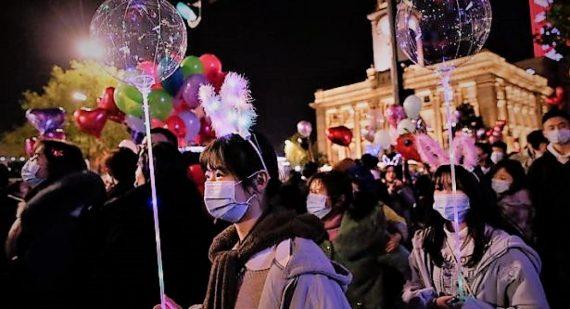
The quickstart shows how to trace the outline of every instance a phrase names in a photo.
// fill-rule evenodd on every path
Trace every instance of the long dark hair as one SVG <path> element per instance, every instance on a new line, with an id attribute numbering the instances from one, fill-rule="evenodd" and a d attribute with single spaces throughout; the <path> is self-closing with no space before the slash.
<path id="1" fill-rule="evenodd" d="M 498 162 L 493 168 L 490 174 L 491 178 L 503 167 L 509 175 L 514 179 L 512 183 L 507 191 L 500 195 L 503 196 L 510 195 L 519 191 L 527 188 L 527 177 L 524 169 L 521 163 L 518 161 L 510 159 L 505 159 Z"/>
<path id="2" fill-rule="evenodd" d="M 243 182 L 241 184 L 244 189 L 252 188 L 254 179 L 248 177 L 255 173 L 264 169 L 263 164 L 253 145 L 247 140 L 236 134 L 231 134 L 219 138 L 210 143 L 201 155 L 200 160 L 203 169 L 219 170 L 225 173 L 233 175 L 238 180 Z M 260 151 L 266 166 L 270 179 L 266 191 L 267 197 L 271 198 L 278 193 L 281 184 L 279 180 L 279 174 L 277 162 L 277 157 L 273 148 L 267 139 L 257 133 L 250 137 L 251 140 Z"/>
<path id="3" fill-rule="evenodd" d="M 461 191 L 469 197 L 470 207 L 466 217 L 466 221 L 469 236 L 474 240 L 474 248 L 473 253 L 466 263 L 465 267 L 472 267 L 478 264 L 486 251 L 491 235 L 485 232 L 486 225 L 505 230 L 510 233 L 516 233 L 515 230 L 502 220 L 497 206 L 489 191 L 482 190 L 480 185 L 475 175 L 469 172 L 461 166 L 455 166 L 457 190 Z M 446 222 L 439 214 L 432 209 L 428 219 L 426 231 L 427 231 L 423 246 L 436 265 L 440 267 L 444 264 L 444 262 L 441 252 L 446 236 L 444 230 L 444 226 Z M 437 168 L 434 176 L 435 190 L 451 189 L 451 168 L 448 164 Z"/>

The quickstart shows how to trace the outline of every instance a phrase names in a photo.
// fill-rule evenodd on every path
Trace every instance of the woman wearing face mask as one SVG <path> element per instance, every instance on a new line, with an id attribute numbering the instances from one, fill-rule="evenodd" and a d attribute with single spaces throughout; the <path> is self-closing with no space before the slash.
<path id="1" fill-rule="evenodd" d="M 410 224 L 411 212 L 416 202 L 413 190 L 403 181 L 403 176 L 402 165 L 398 164 L 396 165 L 387 165 L 383 174 L 383 182 L 386 183 L 388 195 L 385 202 L 391 206 L 399 215 L 405 218 L 407 223 Z"/>
<path id="2" fill-rule="evenodd" d="M 403 306 L 400 296 L 403 285 L 409 273 L 408 258 L 409 252 L 398 244 L 407 231 L 403 218 L 397 216 L 392 210 L 378 202 L 375 193 L 373 177 L 368 184 L 353 176 L 354 182 L 344 173 L 336 171 L 318 173 L 309 180 L 309 195 L 307 201 L 308 211 L 321 219 L 328 233 L 328 240 L 322 243 L 321 247 L 329 258 L 347 267 L 353 275 L 353 280 L 347 291 L 347 296 L 352 308 L 398 308 Z M 388 219 L 389 215 L 398 218 L 395 222 Z M 353 194 L 353 184 L 356 190 Z M 361 167 L 364 172 L 369 171 Z"/>
<path id="3" fill-rule="evenodd" d="M 492 189 L 496 192 L 499 207 L 503 218 L 511 223 L 527 241 L 532 241 L 531 223 L 534 216 L 534 209 L 531 203 L 529 193 L 526 188 L 526 174 L 520 162 L 513 160 L 507 159 L 500 162 L 496 165 L 491 173 L 492 181 Z"/>
<path id="4" fill-rule="evenodd" d="M 8 254 L 11 261 L 10 297 L 5 300 L 16 302 L 5 307 L 12 308 L 73 308 L 82 307 L 88 302 L 85 288 L 88 278 L 87 270 L 91 267 L 88 261 L 90 256 L 86 223 L 91 208 L 99 207 L 105 201 L 105 188 L 99 176 L 86 170 L 86 166 L 79 148 L 66 142 L 46 140 L 37 143 L 34 154 L 28 161 L 22 171 L 23 179 L 35 187 L 26 195 L 25 202 L 20 205 L 17 218 L 12 227 L 6 245 Z"/>
<path id="5" fill-rule="evenodd" d="M 497 209 L 490 206 L 481 190 L 475 176 L 460 166 L 455 166 L 457 190 L 454 194 L 452 190 L 450 165 L 445 165 L 438 168 L 435 174 L 434 213 L 427 228 L 416 233 L 413 242 L 413 250 L 410 257 L 410 266 L 412 270 L 412 279 L 406 283 L 402 299 L 413 308 L 449 308 L 465 306 L 471 308 L 549 308 L 539 277 L 541 262 L 538 254 L 518 237 L 511 235 L 500 228 L 509 226 L 501 223 L 500 217 L 492 211 Z M 464 299 L 459 298 L 458 278 L 462 278 L 463 289 L 468 296 Z M 454 229 L 455 207 L 459 224 L 457 234 Z M 461 267 L 457 267 L 458 259 L 461 263 Z"/>
<path id="6" fill-rule="evenodd" d="M 293 210 L 281 210 L 273 201 L 280 186 L 276 156 L 268 141 L 257 135 L 251 135 L 249 141 L 234 133 L 217 139 L 209 145 L 201 155 L 201 162 L 207 173 L 204 201 L 209 212 L 214 218 L 232 223 L 232 225 L 217 236 L 212 243 L 209 254 L 212 265 L 206 296 L 202 307 L 209 309 L 290 308 L 349 308 L 343 289 L 350 283 L 350 274 L 342 267 L 330 262 L 315 242 L 323 240 L 327 235 L 317 217 L 308 214 L 297 216 Z M 174 306 L 170 300 L 169 305 Z"/>

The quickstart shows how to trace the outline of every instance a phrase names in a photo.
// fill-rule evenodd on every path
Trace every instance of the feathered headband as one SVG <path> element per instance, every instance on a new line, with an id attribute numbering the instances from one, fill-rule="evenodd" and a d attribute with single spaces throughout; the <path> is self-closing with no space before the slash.
<path id="1" fill-rule="evenodd" d="M 451 143 L 451 152 L 453 159 L 452 161 L 450 158 L 449 152 L 444 151 L 438 143 L 426 134 L 416 135 L 416 143 L 418 152 L 423 162 L 429 164 L 431 168 L 435 169 L 440 166 L 452 163 L 456 165 L 461 165 L 470 171 L 478 164 L 478 158 L 475 146 L 475 141 L 472 137 L 465 135 L 456 136 Z"/>
<path id="2" fill-rule="evenodd" d="M 250 129 L 255 123 L 257 116 L 255 109 L 251 102 L 253 101 L 249 87 L 249 83 L 245 77 L 239 74 L 230 71 L 226 76 L 218 94 L 213 86 L 208 84 L 200 86 L 199 93 L 199 99 L 207 115 L 211 120 L 212 125 L 217 137 L 221 137 L 231 134 L 238 134 L 252 145 L 259 157 L 265 170 L 268 171 L 260 150 L 258 145 L 251 140 L 251 134 Z"/>
<path id="3" fill-rule="evenodd" d="M 402 164 L 402 156 L 398 153 L 397 153 L 390 159 L 386 154 L 382 155 L 381 161 L 381 165 L 384 167 L 393 166 L 397 166 Z"/>

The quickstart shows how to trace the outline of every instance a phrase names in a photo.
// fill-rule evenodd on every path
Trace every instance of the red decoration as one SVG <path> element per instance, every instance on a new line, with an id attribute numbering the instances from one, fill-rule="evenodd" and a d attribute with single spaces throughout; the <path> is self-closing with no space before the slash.
<path id="1" fill-rule="evenodd" d="M 168 118 L 167 117 L 166 124 L 167 128 L 172 132 L 179 138 L 184 138 L 186 135 L 186 127 L 183 120 L 178 116 L 177 115 L 173 115 Z"/>
<path id="2" fill-rule="evenodd" d="M 96 109 L 82 108 L 75 111 L 74 114 L 74 119 L 78 128 L 82 131 L 86 133 L 94 136 L 99 138 L 107 120 L 107 113 L 104 109 L 98 108 Z"/>
<path id="3" fill-rule="evenodd" d="M 227 72 L 216 72 L 206 75 L 207 80 L 214 86 L 215 90 L 219 92 L 227 74 Z"/>
<path id="4" fill-rule="evenodd" d="M 151 128 L 162 128 L 166 127 L 166 123 L 158 119 L 154 118 L 152 119 L 151 120 Z"/>
<path id="5" fill-rule="evenodd" d="M 416 143 L 414 134 L 408 133 L 399 136 L 397 140 L 396 150 L 407 160 L 414 160 L 420 162 L 421 158 L 417 150 Z"/>
<path id="6" fill-rule="evenodd" d="M 104 91 L 102 96 L 97 100 L 98 108 L 106 111 L 108 119 L 118 123 L 122 123 L 125 118 L 125 114 L 117 108 L 114 98 L 115 87 L 107 87 Z"/>
<path id="7" fill-rule="evenodd" d="M 200 122 L 201 125 L 199 134 L 197 135 L 195 139 L 195 143 L 198 145 L 203 145 L 207 144 L 211 141 L 216 138 L 216 135 L 211 125 L 211 121 L 207 118 L 202 118 L 201 117 Z"/>
<path id="8" fill-rule="evenodd" d="M 352 141 L 353 135 L 352 131 L 348 128 L 344 126 L 340 126 L 336 127 L 328 128 L 326 131 L 327 138 L 333 143 L 339 145 L 343 146 L 348 147 Z"/>
<path id="9" fill-rule="evenodd" d="M 214 75 L 221 72 L 222 70 L 222 64 L 220 60 L 215 55 L 211 54 L 203 54 L 203 55 L 199 57 L 199 58 L 203 65 L 204 69 L 204 74 L 207 77 L 211 75 Z"/>
<path id="10" fill-rule="evenodd" d="M 545 99 L 545 102 L 550 105 L 556 106 L 560 108 L 563 103 L 565 94 L 564 88 L 560 86 L 555 87 L 555 92 L 552 96 Z"/>
<path id="11" fill-rule="evenodd" d="M 205 174 L 201 168 L 202 167 L 198 164 L 193 164 L 188 167 L 187 171 L 187 175 L 189 179 L 193 181 L 202 195 L 203 195 L 204 191 L 205 184 L 206 178 Z"/>

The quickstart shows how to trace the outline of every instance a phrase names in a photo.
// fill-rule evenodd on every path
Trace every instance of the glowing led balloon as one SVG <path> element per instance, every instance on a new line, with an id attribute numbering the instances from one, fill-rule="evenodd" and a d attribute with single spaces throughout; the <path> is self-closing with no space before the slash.
<path id="1" fill-rule="evenodd" d="M 489 0 L 456 0 L 452 1 L 442 0 L 407 0 L 401 2 L 398 6 L 396 33 L 399 45 L 405 54 L 415 63 L 421 66 L 440 65 L 444 66 L 450 61 L 472 55 L 480 51 L 490 32 L 492 16 L 490 2 Z M 456 66 L 461 63 L 455 63 Z"/>
<path id="2" fill-rule="evenodd" d="M 141 89 L 149 88 L 153 84 L 161 82 L 170 76 L 178 67 L 185 55 L 187 44 L 187 36 L 184 21 L 173 6 L 167 0 L 107 0 L 97 9 L 90 26 L 91 37 L 102 49 L 101 55 L 97 59 L 107 70 L 111 75 L 122 81 Z M 152 65 L 156 67 L 155 72 L 149 72 L 148 67 Z"/>

